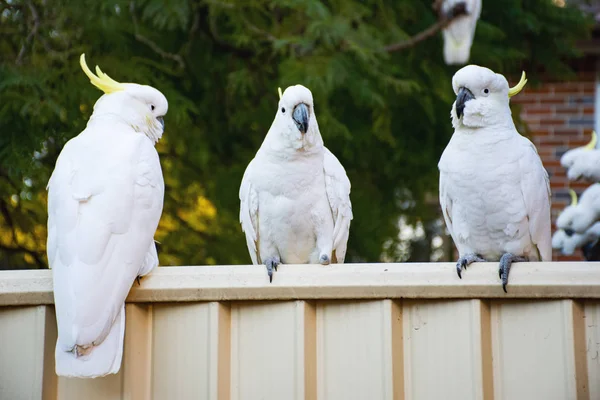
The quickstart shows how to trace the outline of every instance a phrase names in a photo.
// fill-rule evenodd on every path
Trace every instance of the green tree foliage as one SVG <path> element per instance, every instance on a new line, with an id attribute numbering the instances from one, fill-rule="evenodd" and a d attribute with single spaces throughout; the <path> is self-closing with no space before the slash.
<path id="1" fill-rule="evenodd" d="M 397 259 L 398 219 L 405 215 L 409 223 L 436 219 L 437 161 L 452 132 L 448 113 L 454 98 L 450 80 L 457 68 L 445 66 L 442 60 L 442 41 L 440 33 L 394 52 L 387 46 L 405 41 L 436 23 L 438 17 L 429 0 L 326 0 L 140 0 L 127 2 L 119 0 L 0 0 L 0 263 L 4 268 L 43 267 L 45 263 L 46 184 L 63 144 L 83 129 L 101 92 L 90 85 L 77 63 L 79 55 L 85 51 L 89 65 L 98 65 L 116 80 L 153 85 L 164 93 L 170 102 L 164 138 L 158 145 L 166 181 L 165 208 L 158 235 L 162 265 L 250 263 L 238 220 L 238 189 L 242 174 L 264 138 L 277 109 L 277 88 L 299 83 L 311 88 L 325 144 L 339 157 L 351 180 L 354 215 L 348 253 L 348 261 L 376 261 L 382 258 Z M 525 64 L 531 78 L 542 72 L 565 77 L 570 73 L 565 60 L 575 55 L 574 43 L 588 34 L 590 23 L 577 9 L 556 7 L 551 0 L 508 0 L 484 2 L 470 61 L 513 76 Z"/>

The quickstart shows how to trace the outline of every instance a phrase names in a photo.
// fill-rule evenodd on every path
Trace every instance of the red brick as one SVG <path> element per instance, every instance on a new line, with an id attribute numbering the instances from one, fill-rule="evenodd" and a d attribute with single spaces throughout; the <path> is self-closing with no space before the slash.
<path id="1" fill-rule="evenodd" d="M 571 116 L 568 114 L 578 114 L 581 107 L 577 105 L 557 105 L 550 107 L 557 115 L 566 116 L 566 117 Z"/>
<path id="2" fill-rule="evenodd" d="M 566 104 L 568 101 L 568 96 L 561 94 L 553 94 L 549 95 L 542 95 L 539 97 L 540 103 L 543 105 L 558 104 Z"/>
<path id="3" fill-rule="evenodd" d="M 569 138 L 568 143 L 568 147 L 571 148 L 581 147 L 586 145 L 590 142 L 591 138 L 592 137 L 588 135 L 588 136 L 589 137 L 580 139 L 574 138 Z"/>
<path id="4" fill-rule="evenodd" d="M 538 107 L 528 107 L 525 111 L 527 116 L 528 115 L 552 115 L 554 110 L 550 107 L 542 106 Z"/>
<path id="5" fill-rule="evenodd" d="M 554 128 L 553 133 L 556 135 L 565 135 L 563 136 L 577 135 L 581 132 L 581 128 Z"/>
<path id="6" fill-rule="evenodd" d="M 535 138 L 539 140 L 540 146 L 549 146 L 553 147 L 567 144 L 567 138 L 548 136 L 543 136 Z"/>
<path id="7" fill-rule="evenodd" d="M 595 110 L 594 106 L 585 104 L 581 107 L 580 108 L 580 112 L 584 115 L 593 115 L 595 114 Z"/>

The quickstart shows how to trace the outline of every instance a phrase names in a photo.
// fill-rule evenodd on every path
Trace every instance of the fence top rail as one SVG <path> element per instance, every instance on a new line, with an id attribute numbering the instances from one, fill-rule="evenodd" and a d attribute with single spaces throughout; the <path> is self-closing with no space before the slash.
<path id="1" fill-rule="evenodd" d="M 499 278 L 497 263 L 479 263 L 471 265 L 463 274 L 463 279 L 458 278 L 454 263 L 395 263 L 316 265 L 282 265 L 274 275 L 273 283 L 269 283 L 264 266 L 205 266 L 159 267 L 141 280 L 141 284 L 134 283 L 127 302 L 163 302 L 328 299 L 373 299 L 396 298 L 433 299 L 469 298 L 525 299 L 576 298 L 600 299 L 600 262 L 537 262 L 514 264 L 511 270 L 507 295 L 503 292 Z M 0 272 L 0 306 L 53 304 L 52 270 L 10 270 Z"/>

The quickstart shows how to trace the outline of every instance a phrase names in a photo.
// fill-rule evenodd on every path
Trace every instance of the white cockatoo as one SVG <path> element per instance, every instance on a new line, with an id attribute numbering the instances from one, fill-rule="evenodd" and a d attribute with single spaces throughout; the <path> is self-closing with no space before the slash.
<path id="1" fill-rule="evenodd" d="M 596 132 L 592 132 L 592 140 L 585 146 L 569 150 L 563 154 L 560 161 L 562 166 L 567 169 L 567 175 L 568 179 L 573 181 L 582 178 L 595 182 L 600 181 L 600 150 L 596 149 L 597 139 Z"/>
<path id="2" fill-rule="evenodd" d="M 596 222 L 600 219 L 600 183 L 596 183 L 588 187 L 581 195 L 578 202 L 575 197 L 570 206 L 566 207 L 561 213 L 557 219 L 556 224 L 557 228 L 570 232 L 583 234 Z"/>
<path id="3" fill-rule="evenodd" d="M 440 171 L 439 193 L 441 207 L 447 227 L 458 249 L 460 257 L 455 267 L 460 278 L 463 268 L 476 261 L 500 261 L 499 272 L 505 292 L 511 263 L 518 261 L 550 261 L 552 256 L 549 178 L 535 147 L 529 140 L 518 133 L 513 122 L 509 105 L 509 98 L 518 93 L 526 83 L 525 73 L 517 86 L 510 89 L 505 77 L 486 68 L 470 65 L 459 70 L 453 77 L 452 84 L 457 97 L 451 111 L 452 123 L 455 131 L 441 158 L 438 166 Z"/>
<path id="4" fill-rule="evenodd" d="M 441 12 L 447 18 L 451 18 L 456 11 L 456 7 L 464 7 L 465 15 L 458 17 L 442 30 L 444 44 L 443 52 L 445 63 L 449 65 L 457 64 L 461 65 L 467 63 L 469 59 L 477 22 L 480 17 L 482 2 L 481 0 L 444 0 L 441 6 Z"/>
<path id="5" fill-rule="evenodd" d="M 58 327 L 58 338 L 55 352 L 57 376 L 91 378 L 117 373 L 121 366 L 125 326 L 125 300 L 135 279 L 148 273 L 158 265 L 157 252 L 153 238 L 163 209 L 164 185 L 158 154 L 153 145 L 162 137 L 164 126 L 163 117 L 167 112 L 168 104 L 164 95 L 153 87 L 129 83 L 120 83 L 113 80 L 96 67 L 97 76 L 88 69 L 83 53 L 80 59 L 81 66 L 93 85 L 105 93 L 96 103 L 86 128 L 64 146 L 48 184 L 48 229 L 47 252 L 50 266 L 53 270 L 54 294 Z"/>
<path id="6" fill-rule="evenodd" d="M 581 248 L 587 260 L 592 261 L 587 257 L 588 250 L 595 246 L 600 236 L 600 222 L 596 222 L 587 230 L 582 234 L 572 232 L 567 232 L 561 229 L 557 230 L 552 237 L 552 247 L 555 249 L 560 250 L 563 255 L 572 255 L 577 248 Z"/>
<path id="7" fill-rule="evenodd" d="M 350 199 L 350 182 L 343 167 L 335 156 L 325 147 L 319 130 L 311 91 L 302 85 L 296 85 L 287 88 L 280 98 L 275 118 L 258 152 L 245 171 L 240 188 L 240 222 L 246 238 L 248 248 L 253 264 L 262 264 L 266 266 L 270 281 L 279 264 L 319 263 L 324 265 L 344 262 L 350 224 L 353 217 Z"/>

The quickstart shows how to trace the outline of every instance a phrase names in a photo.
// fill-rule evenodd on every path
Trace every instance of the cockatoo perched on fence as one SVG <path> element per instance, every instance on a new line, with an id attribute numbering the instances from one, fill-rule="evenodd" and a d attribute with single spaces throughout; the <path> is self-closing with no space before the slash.
<path id="1" fill-rule="evenodd" d="M 592 260 L 589 256 L 590 251 L 596 244 L 600 236 L 600 222 L 597 222 L 582 234 L 576 233 L 572 231 L 568 233 L 563 230 L 557 230 L 552 237 L 552 247 L 555 249 L 560 250 L 563 255 L 572 255 L 577 248 L 581 248 L 587 261 L 599 261 L 596 259 Z"/>
<path id="2" fill-rule="evenodd" d="M 90 71 L 82 54 L 80 60 L 81 66 L 93 85 L 106 93 L 94 104 L 94 110 L 85 130 L 66 144 L 60 155 L 48 184 L 48 232 L 47 251 L 50 266 L 53 270 L 54 294 L 58 327 L 58 339 L 55 353 L 57 374 L 63 376 L 89 378 L 118 373 L 122 359 L 125 324 L 125 300 L 135 279 L 148 273 L 158 265 L 158 256 L 153 238 L 163 209 L 164 185 L 159 158 L 154 146 L 162 136 L 164 127 L 163 116 L 167 113 L 168 105 L 165 95 L 150 86 L 116 82 L 96 67 L 97 76 Z"/>
<path id="3" fill-rule="evenodd" d="M 451 109 L 452 123 L 455 131 L 439 162 L 440 176 L 439 186 L 441 207 L 447 227 L 458 249 L 460 257 L 456 265 L 459 278 L 463 268 L 476 261 L 500 261 L 499 272 L 505 292 L 511 263 L 517 261 L 550 261 L 552 256 L 551 239 L 550 198 L 549 179 L 534 145 L 529 140 L 518 133 L 513 123 L 508 99 L 520 92 L 526 83 L 525 73 L 517 86 L 510 89 L 505 77 L 488 69 L 469 64 L 454 75 L 452 82 L 457 98 Z"/>
<path id="4" fill-rule="evenodd" d="M 443 51 L 445 63 L 449 65 L 457 64 L 461 65 L 467 63 L 469 59 L 477 22 L 480 16 L 482 4 L 482 0 L 446 0 L 442 2 L 441 10 L 442 14 L 448 18 L 452 18 L 452 14 L 456 9 L 456 7 L 462 4 L 466 15 L 459 16 L 447 26 L 442 32 L 443 33 L 444 47 Z"/>
<path id="5" fill-rule="evenodd" d="M 600 238 L 600 222 L 596 222 L 583 233 L 577 233 L 571 229 L 564 230 L 560 229 L 555 232 L 552 238 L 552 247 L 561 251 L 565 255 L 572 255 L 577 248 L 581 248 L 585 258 L 589 261 L 596 261 L 600 260 L 598 256 L 598 249 L 595 248 L 599 238 Z M 573 209 L 577 207 L 577 194 L 572 190 L 570 190 L 572 201 L 570 205 L 565 208 L 567 214 L 573 212 Z"/>
<path id="6" fill-rule="evenodd" d="M 305 86 L 298 85 L 287 88 L 280 98 L 275 118 L 258 152 L 245 171 L 240 188 L 240 223 L 246 236 L 247 244 L 253 264 L 265 264 L 270 281 L 279 264 L 319 263 L 324 265 L 344 262 L 350 224 L 353 217 L 350 199 L 350 182 L 343 167 L 335 156 L 324 146 L 317 122 L 312 93 Z"/>
<path id="7" fill-rule="evenodd" d="M 595 182 L 600 181 L 600 150 L 596 148 L 597 140 L 597 136 L 596 132 L 592 132 L 592 140 L 585 146 L 569 150 L 561 158 L 561 165 L 567 169 L 567 175 L 569 180 L 576 180 L 583 178 Z"/>
<path id="8" fill-rule="evenodd" d="M 564 230 L 567 232 L 572 232 L 583 234 L 596 222 L 600 219 L 600 183 L 596 183 L 588 187 L 581 195 L 578 202 L 574 201 L 561 212 L 556 222 L 557 228 Z"/>

